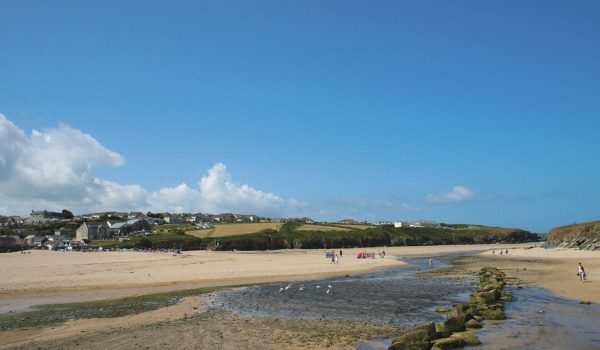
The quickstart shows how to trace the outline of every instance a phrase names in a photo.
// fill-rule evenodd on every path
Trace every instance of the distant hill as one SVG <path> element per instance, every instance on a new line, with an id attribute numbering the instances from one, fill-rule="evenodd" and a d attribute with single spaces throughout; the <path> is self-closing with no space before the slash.
<path id="1" fill-rule="evenodd" d="M 562 247 L 577 248 L 585 250 L 600 250 L 600 219 L 599 221 L 595 221 L 558 227 L 551 230 L 548 234 L 548 242 Z"/>
<path id="2" fill-rule="evenodd" d="M 286 223 L 279 231 L 271 230 L 266 230 L 244 235 L 223 237 L 219 240 L 218 250 L 256 250 L 293 248 L 302 249 L 323 249 L 355 247 L 437 245 L 452 244 L 515 243 L 536 241 L 540 238 L 535 234 L 524 230 L 509 228 L 489 227 L 478 225 L 445 225 L 444 227 L 398 228 L 391 226 L 354 227 L 350 225 L 311 225 L 304 226 L 299 223 Z"/>

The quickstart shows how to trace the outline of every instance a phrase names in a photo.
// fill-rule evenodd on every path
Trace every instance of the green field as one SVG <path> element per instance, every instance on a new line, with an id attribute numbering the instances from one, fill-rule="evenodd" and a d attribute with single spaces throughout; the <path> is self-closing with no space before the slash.
<path id="1" fill-rule="evenodd" d="M 296 230 L 301 231 L 345 231 L 360 230 L 364 229 L 373 228 L 373 225 L 355 224 L 303 224 Z"/>
<path id="2" fill-rule="evenodd" d="M 275 230 L 279 230 L 283 224 L 279 223 L 220 223 L 216 223 L 212 229 L 194 230 L 185 233 L 198 238 L 223 237 L 237 235 L 249 234 L 268 229 Z"/>

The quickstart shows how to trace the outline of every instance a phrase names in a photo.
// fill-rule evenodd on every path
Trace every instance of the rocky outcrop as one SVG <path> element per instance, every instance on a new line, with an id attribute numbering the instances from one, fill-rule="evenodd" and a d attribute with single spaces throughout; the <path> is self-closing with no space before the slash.
<path id="1" fill-rule="evenodd" d="M 404 332 L 395 338 L 392 344 L 389 348 L 391 350 L 427 350 L 431 349 L 432 341 L 439 338 L 439 336 L 436 331 L 435 323 L 431 323 L 426 325 L 409 330 Z"/>
<path id="2" fill-rule="evenodd" d="M 581 250 L 600 250 L 600 221 L 593 221 L 595 222 L 590 222 L 565 226 L 554 228 L 548 234 L 548 242 L 553 245 L 560 247 L 573 248 L 577 248 Z"/>
<path id="3" fill-rule="evenodd" d="M 434 350 L 462 348 L 466 345 L 476 345 L 480 343 L 475 335 L 464 331 L 468 329 L 481 328 L 483 320 L 502 320 L 506 318 L 503 311 L 504 303 L 511 300 L 511 296 L 503 291 L 507 279 L 503 272 L 493 267 L 486 267 L 481 269 L 479 276 L 480 280 L 478 290 L 471 294 L 471 302 L 467 305 L 455 304 L 449 312 L 445 321 L 438 324 L 434 323 L 404 331 L 393 340 L 390 350 Z"/>

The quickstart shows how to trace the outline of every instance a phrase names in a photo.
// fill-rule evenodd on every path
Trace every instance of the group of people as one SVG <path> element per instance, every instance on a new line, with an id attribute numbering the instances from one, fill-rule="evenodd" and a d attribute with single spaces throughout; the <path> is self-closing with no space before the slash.
<path id="1" fill-rule="evenodd" d="M 339 251 L 339 255 L 334 252 L 336 251 L 332 250 L 330 254 L 331 259 L 331 263 L 338 264 L 339 264 L 339 262 L 340 258 L 343 254 L 342 250 Z"/>
<path id="2" fill-rule="evenodd" d="M 504 249 L 500 249 L 499 253 L 500 255 L 501 256 L 505 254 L 508 255 L 509 251 L 508 249 L 502 250 Z M 492 252 L 495 256 L 496 253 L 496 250 L 492 250 L 494 251 Z"/>

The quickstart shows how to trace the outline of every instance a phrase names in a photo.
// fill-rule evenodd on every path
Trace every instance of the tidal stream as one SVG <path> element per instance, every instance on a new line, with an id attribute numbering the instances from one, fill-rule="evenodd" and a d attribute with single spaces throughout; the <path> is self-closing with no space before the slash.
<path id="1" fill-rule="evenodd" d="M 476 289 L 477 280 L 431 276 L 417 277 L 418 272 L 431 270 L 428 263 L 429 257 L 403 259 L 409 265 L 397 268 L 364 274 L 298 282 L 282 283 L 239 288 L 215 293 L 208 300 L 213 307 L 223 308 L 241 315 L 256 317 L 288 317 L 310 319 L 319 318 L 370 321 L 377 323 L 390 323 L 402 328 L 443 320 L 447 314 L 434 312 L 436 307 L 447 307 L 457 302 L 468 302 L 470 292 Z M 506 304 L 507 321 L 488 321 L 484 323 L 484 328 L 476 333 L 482 342 L 478 349 L 600 349 L 600 305 L 581 305 L 576 301 L 558 297 L 542 289 L 536 288 L 519 289 L 508 287 L 507 291 L 513 294 L 514 301 Z M 392 339 L 382 339 L 357 343 L 355 347 L 360 350 L 373 349 L 386 349 Z M 462 253 L 434 257 L 433 270 L 448 267 L 452 258 L 466 254 Z"/>

